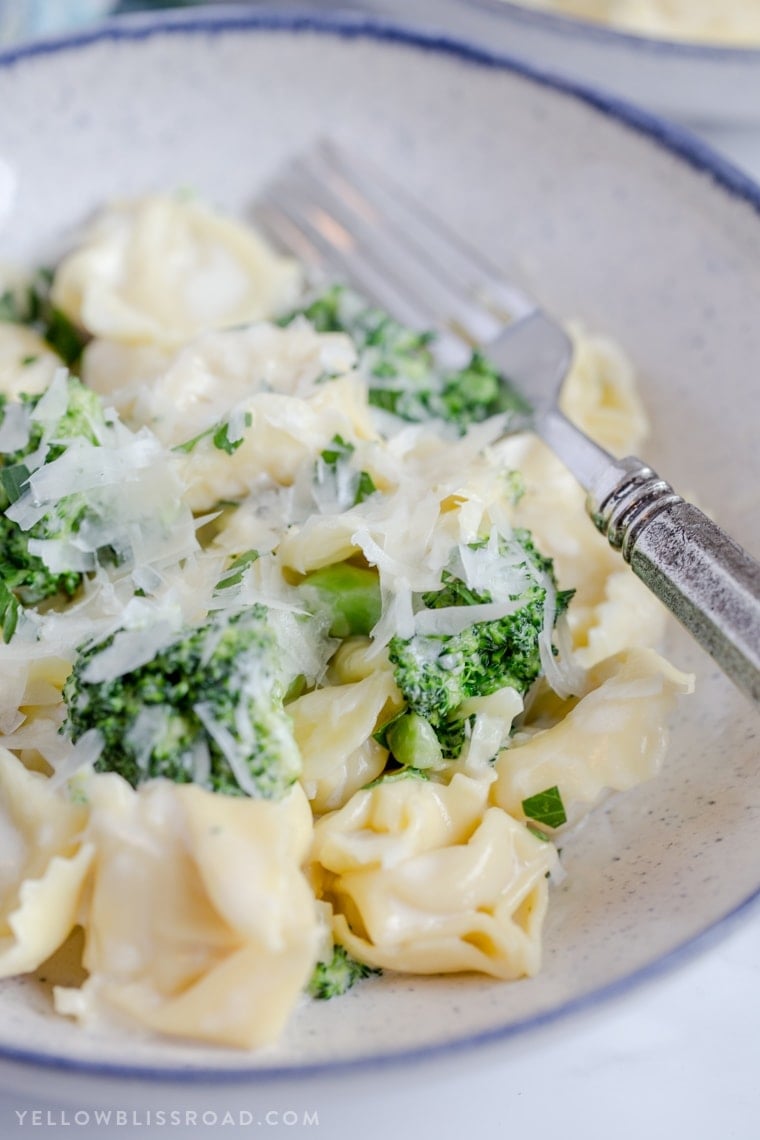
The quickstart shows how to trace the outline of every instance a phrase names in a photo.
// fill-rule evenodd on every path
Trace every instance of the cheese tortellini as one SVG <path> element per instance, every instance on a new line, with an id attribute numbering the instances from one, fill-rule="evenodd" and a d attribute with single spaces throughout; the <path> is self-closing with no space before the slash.
<path id="1" fill-rule="evenodd" d="M 27 770 L 19 760 L 6 749 L 0 749 L 0 978 L 34 970 L 63 943 L 79 920 L 82 895 L 93 855 L 93 845 L 83 839 L 87 813 L 80 805 L 64 802 L 43 775 Z"/>
<path id="2" fill-rule="evenodd" d="M 129 344 L 154 344 L 164 348 L 176 348 L 202 332 L 256 321 L 295 302 L 300 286 L 300 269 L 291 260 L 277 257 L 254 231 L 213 211 L 192 197 L 158 196 L 114 203 L 93 221 L 78 246 L 61 261 L 56 273 L 51 299 L 67 317 L 97 338 Z"/>
<path id="3" fill-rule="evenodd" d="M 540 730 L 499 753 L 495 766 L 497 777 L 492 793 L 493 801 L 518 818 L 524 817 L 522 802 L 550 787 L 558 787 L 569 818 L 578 818 L 580 809 L 585 813 L 607 790 L 624 791 L 655 776 L 663 760 L 668 740 L 664 724 L 677 694 L 691 692 L 693 678 L 680 672 L 652 650 L 634 649 L 606 660 L 589 672 L 587 691 L 554 726 Z"/>
<path id="4" fill-rule="evenodd" d="M 655 777 L 666 753 L 668 711 L 692 681 L 652 650 L 663 632 L 664 612 L 585 517 L 583 493 L 559 461 L 530 433 L 503 438 L 503 419 L 490 415 L 464 429 L 391 414 L 393 391 L 371 389 L 376 377 L 414 383 L 422 362 L 378 359 L 384 324 L 364 343 L 368 326 L 340 332 L 340 321 L 307 319 L 301 268 L 270 250 L 255 232 L 184 195 L 154 195 L 106 207 L 55 269 L 49 301 L 71 322 L 84 347 L 77 367 L 88 399 L 102 396 L 103 421 L 66 467 L 66 495 L 83 496 L 82 514 L 65 543 L 31 537 L 40 558 L 88 553 L 68 599 L 45 593 L 43 605 L 23 608 L 23 590 L 0 586 L 0 978 L 35 971 L 81 927 L 84 982 L 55 988 L 56 1011 L 85 1023 L 100 1017 L 161 1034 L 251 1050 L 275 1042 L 333 953 L 359 968 L 424 975 L 469 972 L 515 981 L 540 969 L 544 918 L 552 891 L 562 878 L 555 825 L 531 816 L 525 805 L 551 790 L 574 825 L 607 795 Z M 235 674 L 245 698 L 223 725 L 205 695 L 186 701 L 180 682 L 168 711 L 156 679 L 123 737 L 135 751 L 134 776 L 102 769 L 103 719 L 74 741 L 67 733 L 67 684 L 90 647 L 102 644 L 93 680 L 118 681 L 156 659 L 180 628 L 213 627 L 192 659 L 193 681 L 206 679 L 224 621 L 266 612 L 262 644 L 283 658 Z M 565 413 L 615 454 L 638 450 L 648 428 L 631 365 L 617 346 L 574 326 L 575 361 L 561 397 Z M 30 411 L 42 397 L 38 461 L 68 382 L 61 361 L 39 328 L 20 318 L 0 322 L 0 467 L 30 442 Z M 419 714 L 402 682 L 397 643 L 420 637 L 414 662 L 451 680 L 484 667 L 487 650 L 451 651 L 456 635 L 519 613 L 527 592 L 533 606 L 528 646 L 516 639 L 515 657 L 537 661 L 528 682 L 515 673 L 466 692 L 437 717 Z M 243 779 L 210 791 L 211 747 L 240 774 L 243 746 L 273 724 L 292 761 L 283 786 Z M 167 755 L 194 716 L 208 733 L 165 779 L 148 768 L 156 723 Z M 13 472 L 1 480 L 10 549 L 19 508 Z M 34 470 L 34 488 L 47 476 L 46 512 L 57 502 L 57 481 L 43 464 Z M 86 510 L 107 474 L 110 494 L 95 526 Z M 258 707 L 257 671 L 264 676 L 278 716 Z M 319 575 L 335 567 L 343 585 L 322 596 Z M 28 530 L 41 519 L 42 506 L 24 500 Z M 567 614 L 559 591 L 575 591 Z"/>
<path id="5" fill-rule="evenodd" d="M 633 0 L 520 0 L 526 5 L 551 9 L 563 14 L 608 24 L 626 31 L 672 39 L 692 40 L 737 45 L 751 45 L 760 43 L 760 12 L 751 0 Z"/>
<path id="6" fill-rule="evenodd" d="M 236 799 L 158 780 L 136 792 L 114 774 L 94 779 L 88 789 L 92 806 L 90 834 L 95 853 L 83 962 L 90 975 L 81 990 L 58 990 L 58 1010 L 86 1018 L 92 1003 L 102 1004 L 163 1033 L 252 1048 L 276 1039 L 314 968 L 320 933 L 315 902 L 301 868 L 311 841 L 312 821 L 306 798 L 298 786 L 281 802 Z"/>
<path id="7" fill-rule="evenodd" d="M 536 973 L 540 963 L 540 931 L 548 899 L 547 874 L 557 862 L 553 845 L 536 837 L 504 811 L 487 805 L 488 784 L 457 773 L 447 786 L 409 776 L 357 793 L 345 807 L 317 822 L 313 852 L 323 895 L 333 904 L 335 937 L 358 958 L 376 966 L 416 973 L 447 973 L 473 970 L 508 979 Z"/>
<path id="8" fill-rule="evenodd" d="M 33 395 L 43 392 L 50 384 L 61 361 L 46 343 L 34 330 L 24 326 L 0 322 L 0 395 L 16 400 L 22 393 Z"/>

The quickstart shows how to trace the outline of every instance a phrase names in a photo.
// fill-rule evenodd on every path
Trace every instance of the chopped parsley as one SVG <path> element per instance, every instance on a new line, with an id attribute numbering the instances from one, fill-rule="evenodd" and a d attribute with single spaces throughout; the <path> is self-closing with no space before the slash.
<path id="1" fill-rule="evenodd" d="M 522 801 L 522 809 L 527 819 L 548 828 L 555 829 L 567 822 L 567 816 L 558 786 L 554 785 Z"/>

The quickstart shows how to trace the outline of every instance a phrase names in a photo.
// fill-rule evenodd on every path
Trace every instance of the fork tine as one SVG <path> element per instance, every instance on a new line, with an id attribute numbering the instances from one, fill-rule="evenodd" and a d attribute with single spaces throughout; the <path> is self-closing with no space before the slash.
<path id="1" fill-rule="evenodd" d="M 327 154 L 314 153 L 291 164 L 289 208 L 293 205 L 295 181 L 312 206 L 306 211 L 325 239 L 337 249 L 355 280 L 354 260 L 358 260 L 364 272 L 371 270 L 387 286 L 392 283 L 395 293 L 393 309 L 398 313 L 400 303 L 404 305 L 407 322 L 419 327 L 446 329 L 473 345 L 494 339 L 503 329 L 504 321 L 480 303 L 473 303 L 458 280 L 454 285 L 447 281 L 440 264 L 435 264 L 428 249 L 410 247 L 410 236 L 403 222 L 396 217 L 397 211 L 389 206 L 379 215 L 379 208 L 358 187 L 335 170 Z M 280 193 L 288 193 L 287 188 L 280 187 Z M 415 318 L 409 321 L 410 309 Z"/>
<path id="2" fill-rule="evenodd" d="M 471 345 L 458 334 L 450 331 L 436 319 L 428 308 L 416 304 L 414 295 L 398 277 L 368 256 L 366 245 L 358 245 L 354 235 L 312 199 L 311 187 L 305 194 L 300 185 L 296 187 L 291 174 L 269 188 L 257 204 L 257 218 L 272 238 L 320 271 L 329 268 L 343 274 L 348 282 L 407 326 L 420 329 L 436 329 L 438 333 L 432 349 L 441 367 L 459 369 L 467 364 L 471 354 Z"/>
<path id="3" fill-rule="evenodd" d="M 406 245 L 435 266 L 437 280 L 451 290 L 455 299 L 466 294 L 498 315 L 500 331 L 507 324 L 523 319 L 536 311 L 536 302 L 520 289 L 505 280 L 502 272 L 489 263 L 484 256 L 470 248 L 451 230 L 406 192 L 403 186 L 392 182 L 384 171 L 374 166 L 368 158 L 350 153 L 331 140 L 324 140 L 314 149 L 313 160 L 319 161 L 323 176 L 336 178 L 376 226 L 391 216 L 404 237 Z"/>
<path id="4" fill-rule="evenodd" d="M 426 313 L 401 291 L 393 276 L 376 267 L 371 259 L 358 252 L 356 238 L 322 202 L 318 187 L 303 187 L 301 177 L 291 168 L 288 176 L 272 185 L 264 198 L 265 209 L 262 220 L 266 223 L 275 219 L 274 236 L 284 237 L 284 244 L 293 249 L 291 233 L 299 233 L 299 247 L 306 251 L 309 246 L 317 254 L 308 256 L 309 263 L 321 267 L 325 265 L 339 268 L 351 283 L 377 303 L 393 312 L 396 317 L 413 327 L 424 327 L 427 323 Z"/>

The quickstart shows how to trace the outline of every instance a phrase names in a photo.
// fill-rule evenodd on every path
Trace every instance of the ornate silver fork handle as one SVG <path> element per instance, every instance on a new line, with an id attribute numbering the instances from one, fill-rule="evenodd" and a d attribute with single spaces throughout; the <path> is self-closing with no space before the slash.
<path id="1" fill-rule="evenodd" d="M 638 459 L 631 457 L 618 461 L 611 460 L 605 472 L 588 494 L 587 506 L 593 522 L 630 564 L 636 574 L 710 654 L 731 679 L 756 702 L 760 703 L 760 565 L 741 547 L 694 505 L 682 499 L 668 484 Z"/>

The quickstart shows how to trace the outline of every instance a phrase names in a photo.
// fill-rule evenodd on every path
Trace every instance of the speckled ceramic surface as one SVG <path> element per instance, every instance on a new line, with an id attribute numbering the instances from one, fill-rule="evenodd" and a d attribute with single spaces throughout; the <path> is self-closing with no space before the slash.
<path id="1" fill-rule="evenodd" d="M 0 68 L 0 248 L 3 258 L 41 258 L 103 198 L 189 184 L 222 206 L 247 215 L 259 185 L 291 154 L 325 132 L 371 152 L 475 242 L 515 269 L 550 307 L 617 337 L 635 361 L 656 429 L 648 458 L 685 493 L 693 495 L 756 554 L 760 545 L 757 375 L 760 355 L 756 300 L 760 290 L 760 192 L 709 155 L 634 114 L 626 122 L 600 100 L 587 100 L 470 53 L 355 21 L 344 24 L 213 13 L 129 24 L 73 42 L 4 58 Z M 565 846 L 566 881 L 555 891 L 546 931 L 545 970 L 531 982 L 386 978 L 362 986 L 339 1002 L 303 1006 L 281 1045 L 255 1056 L 80 1029 L 51 1015 L 48 996 L 28 982 L 0 984 L 0 1078 L 22 1085 L 62 1067 L 101 1073 L 224 1079 L 307 1075 L 326 1065 L 338 1078 L 348 1067 L 507 1040 L 641 982 L 758 893 L 760 858 L 757 716 L 699 652 L 674 630 L 668 650 L 677 664 L 698 673 L 698 695 L 682 705 L 662 778 L 610 804 Z"/>
<path id="2" fill-rule="evenodd" d="M 638 35 L 509 0 L 414 0 L 414 19 L 437 23 L 439 27 L 480 44 L 532 61 L 533 65 L 578 82 L 589 83 L 667 115 L 697 125 L 712 124 L 756 126 L 760 120 L 760 46 L 737 47 L 661 39 L 652 36 Z M 404 0 L 376 0 L 376 5 L 408 16 L 411 8 Z"/>

